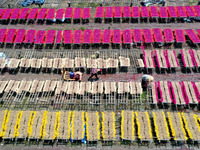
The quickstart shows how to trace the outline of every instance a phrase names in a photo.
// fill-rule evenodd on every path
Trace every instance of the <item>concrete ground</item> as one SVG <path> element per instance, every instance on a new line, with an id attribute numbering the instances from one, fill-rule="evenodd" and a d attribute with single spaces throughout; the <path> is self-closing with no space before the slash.
<path id="1" fill-rule="evenodd" d="M 11 145 L 6 145 L 4 146 L 0 146 L 0 150 L 42 150 L 40 149 L 45 150 L 78 150 L 76 149 L 83 150 L 116 150 L 132 150 L 130 149 L 139 150 L 172 150 L 198 150 L 198 148 L 190 147 L 189 149 L 188 147 L 184 145 L 181 147 L 169 147 L 171 146 L 164 147 L 166 146 L 157 147 L 149 146 L 149 148 L 148 148 L 145 146 L 139 146 L 141 147 L 135 146 L 131 146 L 131 147 L 123 145 L 119 146 L 120 145 L 115 145 L 111 148 L 112 147 L 86 147 L 86 145 L 85 145 L 74 147 L 59 146 L 46 146 L 38 145 L 40 146 L 33 145 L 29 146 L 19 145 L 15 146 Z"/>
<path id="2" fill-rule="evenodd" d="M 4 75 L 0 75 L 0 80 L 12 80 L 10 79 L 19 80 L 35 80 L 33 79 L 46 80 L 48 79 L 53 80 L 61 80 L 61 78 L 62 78 L 60 74 L 42 74 L 26 73 L 19 73 L 15 75 L 10 75 L 12 74 L 5 73 Z M 176 74 L 158 74 L 154 73 L 152 74 L 154 77 L 154 81 L 164 80 L 169 81 L 199 81 L 200 79 L 200 74 L 198 73 L 193 73 L 187 74 L 179 72 L 176 72 Z M 100 79 L 99 81 L 113 81 L 117 82 L 122 81 L 130 81 L 132 80 L 137 81 L 141 81 L 141 78 L 143 74 L 124 73 L 123 73 L 119 73 L 115 74 L 110 74 L 102 75 L 98 75 Z M 81 81 L 87 81 L 88 77 L 89 79 L 90 74 L 83 74 L 83 80 Z"/>

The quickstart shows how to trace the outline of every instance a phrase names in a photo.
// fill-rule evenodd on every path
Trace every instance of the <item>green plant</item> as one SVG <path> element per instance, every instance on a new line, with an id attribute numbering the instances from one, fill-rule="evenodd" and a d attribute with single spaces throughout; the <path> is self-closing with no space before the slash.
<path id="1" fill-rule="evenodd" d="M 24 105 L 25 105 L 28 99 L 28 97 L 25 97 L 25 98 L 22 103 Z"/>
<path id="2" fill-rule="evenodd" d="M 141 95 L 141 99 L 143 103 L 145 103 L 147 99 L 147 92 L 145 90 Z"/>
<path id="3" fill-rule="evenodd" d="M 99 6 L 99 3 L 90 3 L 89 6 L 91 7 L 95 7 Z"/>
<path id="4" fill-rule="evenodd" d="M 72 5 L 74 6 L 72 7 L 81 8 L 85 8 L 83 7 L 88 5 L 88 3 L 76 3 Z"/>
<path id="5" fill-rule="evenodd" d="M 86 29 L 83 27 L 81 27 L 78 29 L 84 31 Z"/>

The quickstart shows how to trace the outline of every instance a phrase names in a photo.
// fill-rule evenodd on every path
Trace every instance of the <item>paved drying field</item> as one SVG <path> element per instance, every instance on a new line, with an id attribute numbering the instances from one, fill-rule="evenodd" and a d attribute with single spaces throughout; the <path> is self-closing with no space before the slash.
<path id="1" fill-rule="evenodd" d="M 37 74 L 27 73 L 29 74 L 24 73 L 20 73 L 16 75 L 11 75 L 7 73 L 3 74 L 5 75 L 1 75 L 1 79 L 4 80 L 12 80 L 10 79 L 17 80 L 32 80 L 36 79 L 41 80 L 49 79 L 54 80 L 61 80 L 61 75 L 59 74 Z M 151 74 L 155 77 L 155 81 L 165 80 L 168 81 L 199 81 L 200 79 L 200 74 L 198 73 L 193 73 L 187 74 L 179 72 L 175 73 L 177 74 L 159 74 L 155 73 Z M 118 73 L 120 74 L 111 74 L 99 75 L 100 79 L 100 81 L 117 81 L 115 82 L 124 81 L 130 81 L 132 80 L 137 81 L 141 81 L 142 74 L 123 73 Z M 83 81 L 87 81 L 90 75 L 88 74 L 83 74 Z"/>

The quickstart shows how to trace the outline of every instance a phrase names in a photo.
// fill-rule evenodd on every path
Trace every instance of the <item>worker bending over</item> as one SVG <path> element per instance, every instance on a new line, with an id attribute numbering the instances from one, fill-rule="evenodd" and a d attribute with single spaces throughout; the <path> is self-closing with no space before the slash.
<path id="1" fill-rule="evenodd" d="M 82 81 L 82 77 L 83 73 L 79 71 L 78 71 L 74 73 L 74 80 L 77 81 Z"/>
<path id="2" fill-rule="evenodd" d="M 78 81 L 82 81 L 82 76 L 84 74 L 79 71 L 75 72 L 71 71 L 69 72 L 63 69 L 61 70 L 62 76 L 62 77 L 65 81 L 69 80 Z"/>
<path id="3" fill-rule="evenodd" d="M 143 90 L 144 91 L 146 91 L 147 88 L 149 83 L 153 82 L 154 78 L 153 76 L 149 75 L 143 75 L 142 78 L 142 84 L 141 82 Z"/>

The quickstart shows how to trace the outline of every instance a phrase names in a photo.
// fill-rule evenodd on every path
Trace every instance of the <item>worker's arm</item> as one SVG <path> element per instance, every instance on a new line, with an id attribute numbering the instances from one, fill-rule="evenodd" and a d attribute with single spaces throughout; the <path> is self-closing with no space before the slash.
<path id="1" fill-rule="evenodd" d="M 82 81 L 82 73 L 80 73 L 80 77 L 79 81 Z"/>

